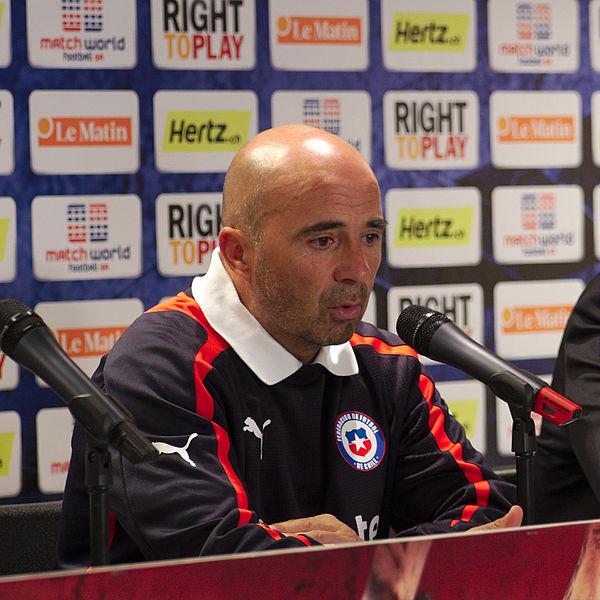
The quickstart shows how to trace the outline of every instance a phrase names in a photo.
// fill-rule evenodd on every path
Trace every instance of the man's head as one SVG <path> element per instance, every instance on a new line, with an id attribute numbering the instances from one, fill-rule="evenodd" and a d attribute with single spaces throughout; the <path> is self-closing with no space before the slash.
<path id="1" fill-rule="evenodd" d="M 381 256 L 381 241 L 384 225 L 378 184 L 372 170 L 356 149 L 336 136 L 312 127 L 292 125 L 266 130 L 253 138 L 238 152 L 227 173 L 223 190 L 223 226 L 219 236 L 219 244 L 225 267 L 232 278 L 242 302 L 268 332 L 291 353 L 304 363 L 311 362 L 321 346 L 342 343 L 350 338 L 365 309 Z"/>

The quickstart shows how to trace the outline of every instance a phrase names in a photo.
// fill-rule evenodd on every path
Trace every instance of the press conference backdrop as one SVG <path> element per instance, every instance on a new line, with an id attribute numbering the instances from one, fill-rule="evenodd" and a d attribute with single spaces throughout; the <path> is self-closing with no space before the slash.
<path id="1" fill-rule="evenodd" d="M 596 0 L 419 0 L 13 0 L 0 0 L 0 279 L 3 298 L 15 298 L 34 308 L 54 331 L 67 354 L 89 374 L 134 318 L 161 299 L 186 288 L 194 274 L 206 272 L 220 223 L 221 189 L 226 169 L 239 146 L 260 130 L 287 123 L 306 123 L 335 133 L 356 147 L 372 165 L 381 185 L 387 228 L 383 259 L 365 319 L 394 332 L 397 315 L 408 304 L 424 304 L 447 314 L 474 339 L 535 374 L 549 378 L 565 321 L 585 282 L 595 273 L 600 255 L 600 168 L 600 1 Z M 29 372 L 0 354 L 0 498 L 3 503 L 47 498 L 61 494 L 68 466 L 71 417 L 63 402 Z M 450 406 L 492 465 L 510 464 L 510 415 L 506 405 L 460 371 L 424 360 Z"/>

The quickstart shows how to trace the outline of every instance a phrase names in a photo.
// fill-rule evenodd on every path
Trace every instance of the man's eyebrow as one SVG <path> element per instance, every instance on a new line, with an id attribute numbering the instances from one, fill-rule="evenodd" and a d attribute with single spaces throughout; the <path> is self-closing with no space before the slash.
<path id="1" fill-rule="evenodd" d="M 324 231 L 343 228 L 347 226 L 345 222 L 331 220 L 329 221 L 323 221 L 315 223 L 304 228 L 298 232 L 298 236 L 303 236 L 310 235 Z M 379 218 L 367 222 L 365 226 L 369 228 L 373 228 L 381 230 L 384 230 L 387 222 L 385 219 Z"/>

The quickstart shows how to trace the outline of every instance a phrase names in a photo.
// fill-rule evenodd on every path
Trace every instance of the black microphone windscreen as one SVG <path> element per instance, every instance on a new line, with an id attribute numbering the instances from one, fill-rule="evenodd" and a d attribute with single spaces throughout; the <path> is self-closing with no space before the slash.
<path id="1" fill-rule="evenodd" d="M 25 304 L 15 299 L 5 299 L 0 302 L 0 346 L 3 352 L 11 358 L 15 348 L 24 333 L 32 327 L 43 326 L 45 325 L 42 319 Z"/>
<path id="2" fill-rule="evenodd" d="M 411 305 L 404 309 L 400 314 L 397 320 L 396 329 L 399 336 L 420 354 L 427 355 L 430 340 L 434 333 L 438 328 L 450 320 L 444 314 L 426 307 L 417 305 Z"/>

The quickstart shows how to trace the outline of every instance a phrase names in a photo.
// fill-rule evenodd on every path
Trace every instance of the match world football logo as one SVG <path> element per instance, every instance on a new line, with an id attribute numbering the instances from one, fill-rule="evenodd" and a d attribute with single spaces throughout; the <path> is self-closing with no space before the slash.
<path id="1" fill-rule="evenodd" d="M 379 465 L 385 453 L 385 440 L 378 425 L 367 415 L 357 412 L 346 412 L 339 416 L 336 422 L 336 439 L 339 450 L 345 460 L 354 468 L 361 471 L 370 471 Z"/>

